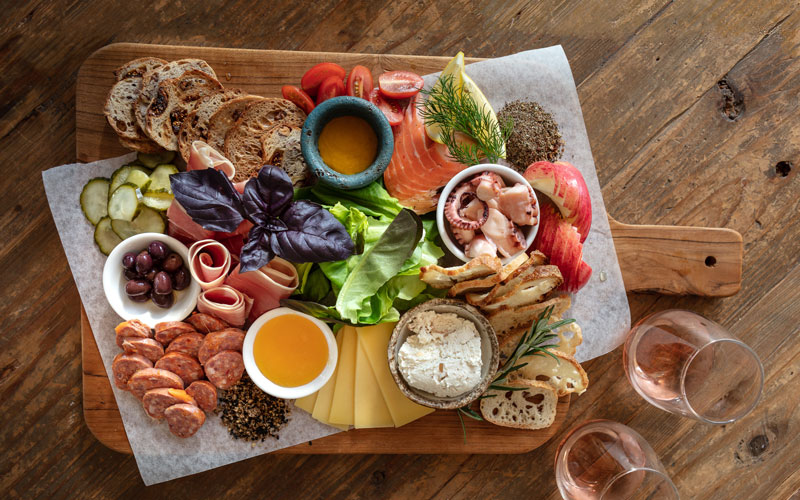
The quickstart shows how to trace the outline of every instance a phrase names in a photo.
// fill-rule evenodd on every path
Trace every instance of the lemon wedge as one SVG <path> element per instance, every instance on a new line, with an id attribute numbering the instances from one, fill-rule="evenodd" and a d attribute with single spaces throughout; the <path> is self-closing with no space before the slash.
<path id="1" fill-rule="evenodd" d="M 488 100 L 476 84 L 466 73 L 462 71 L 462 91 L 467 93 L 481 110 L 489 112 L 490 120 L 499 130 L 499 123 L 495 112 Z M 503 144 L 501 151 L 500 157 L 505 159 L 506 155 L 505 143 Z"/>
<path id="2" fill-rule="evenodd" d="M 445 76 L 452 76 L 455 89 L 462 90 L 464 71 L 464 53 L 460 50 L 448 63 L 440 75 L 440 79 Z M 442 137 L 443 134 L 441 128 L 438 124 L 426 124 L 425 127 L 426 132 L 430 139 L 437 143 L 444 144 Z M 438 80 L 436 85 L 439 85 Z"/>

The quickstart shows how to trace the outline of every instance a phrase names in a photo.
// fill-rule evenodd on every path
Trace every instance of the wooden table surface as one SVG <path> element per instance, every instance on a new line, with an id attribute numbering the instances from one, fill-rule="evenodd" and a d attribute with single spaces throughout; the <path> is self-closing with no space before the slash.
<path id="1" fill-rule="evenodd" d="M 0 187 L 0 258 L 2 301 L 0 305 L 0 447 L 0 490 L 4 497 L 45 498 L 187 497 L 260 496 L 281 497 L 558 498 L 552 464 L 556 446 L 566 430 L 587 419 L 608 418 L 632 426 L 652 444 L 685 499 L 800 499 L 800 332 L 800 180 L 800 11 L 796 0 L 742 1 L 667 0 L 446 2 L 409 1 L 223 2 L 54 2 L 34 1 L 0 3 Z M 745 243 L 743 286 L 737 295 L 723 299 L 630 294 L 633 321 L 650 312 L 674 307 L 689 308 L 717 321 L 751 345 L 763 360 L 767 378 L 762 401 L 754 412 L 736 424 L 713 427 L 662 412 L 639 399 L 624 377 L 619 350 L 585 364 L 592 384 L 588 392 L 575 399 L 563 429 L 547 445 L 522 456 L 438 455 L 264 456 L 149 488 L 144 487 L 132 456 L 115 453 L 97 442 L 84 424 L 81 403 L 79 298 L 46 203 L 39 171 L 75 160 L 75 79 L 80 65 L 95 49 L 119 41 L 296 50 L 445 55 L 464 50 L 469 56 L 490 57 L 562 43 L 572 66 L 609 213 L 622 222 L 730 227 L 742 233 Z"/>

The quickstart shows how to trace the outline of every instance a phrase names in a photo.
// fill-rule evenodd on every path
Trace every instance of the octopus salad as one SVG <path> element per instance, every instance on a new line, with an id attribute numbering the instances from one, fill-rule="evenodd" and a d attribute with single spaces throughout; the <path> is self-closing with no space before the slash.
<path id="1" fill-rule="evenodd" d="M 486 171 L 457 185 L 449 195 L 445 205 L 444 214 L 450 226 L 450 230 L 454 238 L 462 247 L 465 255 L 470 259 L 483 255 L 510 257 L 526 249 L 526 238 L 519 226 L 535 226 L 538 222 L 539 211 L 533 190 L 529 184 L 517 183 L 509 188 L 497 173 Z"/>

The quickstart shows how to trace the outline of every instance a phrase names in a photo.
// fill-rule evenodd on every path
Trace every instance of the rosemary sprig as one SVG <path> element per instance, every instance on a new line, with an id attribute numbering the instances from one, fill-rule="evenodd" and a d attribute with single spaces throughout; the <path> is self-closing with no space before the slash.
<path id="1" fill-rule="evenodd" d="M 480 107 L 472 98 L 468 91 L 457 88 L 452 75 L 446 75 L 439 78 L 438 82 L 429 90 L 421 90 L 428 97 L 420 106 L 420 112 L 426 125 L 437 125 L 442 131 L 442 140 L 447 147 L 451 156 L 455 161 L 468 165 L 476 165 L 484 159 L 495 163 L 502 157 L 505 144 L 512 132 L 513 123 L 510 119 L 500 124 L 495 121 L 490 110 L 484 105 Z M 467 140 L 458 139 L 466 135 Z"/>
<path id="2" fill-rule="evenodd" d="M 529 331 L 522 335 L 511 357 L 503 364 L 494 380 L 489 386 L 487 390 L 507 391 L 517 391 L 526 389 L 522 387 L 512 387 L 505 385 L 509 380 L 509 375 L 527 365 L 526 361 L 520 364 L 520 359 L 527 356 L 548 355 L 561 362 L 550 350 L 559 346 L 552 341 L 558 337 L 552 332 L 575 321 L 574 319 L 565 319 L 549 323 L 554 306 L 550 306 L 543 311 L 532 325 Z M 458 409 L 460 419 L 462 413 L 476 420 L 483 420 L 480 414 L 479 414 L 467 406 Z M 495 394 L 484 394 L 478 400 L 495 396 Z M 466 443 L 466 430 L 462 420 L 462 428 L 464 432 L 464 438 Z"/>

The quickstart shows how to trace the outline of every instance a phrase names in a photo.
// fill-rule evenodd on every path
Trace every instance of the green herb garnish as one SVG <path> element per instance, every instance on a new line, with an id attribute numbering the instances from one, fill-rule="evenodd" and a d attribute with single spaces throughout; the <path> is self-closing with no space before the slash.
<path id="1" fill-rule="evenodd" d="M 492 111 L 483 106 L 479 107 L 467 91 L 457 88 L 452 75 L 445 75 L 438 80 L 431 90 L 421 90 L 428 97 L 420 106 L 420 111 L 426 125 L 437 125 L 442 131 L 442 140 L 447 147 L 451 156 L 455 161 L 468 165 L 475 165 L 486 159 L 490 162 L 496 162 L 504 156 L 505 143 L 512 133 L 513 122 L 508 120 L 501 124 L 494 120 Z M 459 140 L 459 136 L 466 136 L 468 140 Z"/>

